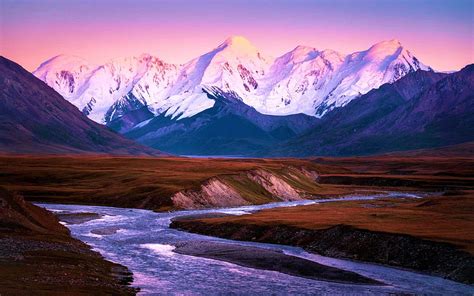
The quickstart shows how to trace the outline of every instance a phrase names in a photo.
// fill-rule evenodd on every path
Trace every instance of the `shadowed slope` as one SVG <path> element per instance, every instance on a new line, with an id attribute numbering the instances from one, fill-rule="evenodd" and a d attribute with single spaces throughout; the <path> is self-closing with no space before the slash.
<path id="1" fill-rule="evenodd" d="M 257 150 L 263 149 L 294 137 L 302 133 L 315 125 L 318 119 L 304 114 L 299 114 L 284 116 L 275 116 L 262 114 L 242 102 L 240 98 L 235 93 L 225 92 L 215 87 L 202 90 L 207 94 L 208 98 L 215 101 L 214 106 L 191 117 L 182 119 L 174 118 L 163 113 L 149 121 L 142 126 L 140 125 L 124 134 L 128 137 L 144 144 L 167 152 L 184 155 L 250 155 Z M 111 123 L 110 127 L 119 130 L 129 121 L 143 110 L 141 110 L 122 117 Z"/>
<path id="2" fill-rule="evenodd" d="M 126 286 L 132 279 L 129 271 L 123 266 L 104 260 L 98 253 L 91 251 L 89 246 L 71 237 L 67 228 L 61 225 L 56 217 L 51 213 L 26 201 L 20 196 L 9 192 L 0 187 L 0 295 L 49 295 L 53 294 L 86 295 L 93 291 L 98 294 L 117 295 L 134 295 L 137 290 Z"/>
<path id="3" fill-rule="evenodd" d="M 474 65 L 469 65 L 460 71 L 449 75 L 422 71 L 412 73 L 392 84 L 386 84 L 351 102 L 345 107 L 336 110 L 327 115 L 317 126 L 299 137 L 286 143 L 273 151 L 273 155 L 298 156 L 321 155 L 364 155 L 394 151 L 446 146 L 474 140 L 474 82 Z"/>
<path id="4" fill-rule="evenodd" d="M 3 57 L 0 57 L 0 151 L 15 153 L 86 153 L 135 154 L 157 155 L 161 154 L 159 151 L 139 145 L 90 120 L 75 107 L 64 99 L 50 87 L 17 64 Z"/>

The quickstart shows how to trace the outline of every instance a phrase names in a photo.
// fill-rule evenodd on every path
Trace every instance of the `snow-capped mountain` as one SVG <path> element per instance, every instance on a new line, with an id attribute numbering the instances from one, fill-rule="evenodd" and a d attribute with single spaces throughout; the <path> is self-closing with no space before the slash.
<path id="1" fill-rule="evenodd" d="M 173 84 L 178 74 L 179 66 L 168 64 L 155 57 L 145 54 L 138 57 L 122 58 L 112 60 L 103 65 L 97 66 L 92 66 L 80 58 L 61 55 L 53 58 L 41 65 L 33 74 L 44 81 L 96 122 L 106 123 L 127 110 L 122 108 L 133 106 L 143 106 L 148 105 L 152 108 L 158 107 L 156 103 L 166 96 L 167 91 Z"/>
<path id="2" fill-rule="evenodd" d="M 321 117 L 334 108 L 345 105 L 353 99 L 387 82 L 394 82 L 405 75 L 418 69 L 427 70 L 432 69 L 424 65 L 396 40 L 380 42 L 367 50 L 346 55 L 330 50 L 320 50 L 310 47 L 300 46 L 276 59 L 264 55 L 242 36 L 234 36 L 226 40 L 213 50 L 182 65 L 167 64 L 158 58 L 149 55 L 113 60 L 103 65 L 92 65 L 79 58 L 64 56 L 58 56 L 43 63 L 34 73 L 95 121 L 102 123 L 107 123 L 131 111 L 146 107 L 156 115 L 164 114 L 173 118 L 180 119 L 190 117 L 214 106 L 215 101 L 209 98 L 202 89 L 208 87 L 217 87 L 226 92 L 232 92 L 245 103 L 263 114 L 284 115 L 303 113 L 317 117 Z"/>
<path id="3" fill-rule="evenodd" d="M 376 44 L 366 51 L 358 52 L 345 56 L 332 50 L 326 50 L 320 51 L 314 48 L 299 46 L 288 53 L 276 59 L 271 69 L 265 86 L 260 94 L 260 100 L 253 106 L 262 113 L 278 115 L 294 114 L 299 112 L 320 117 L 334 108 L 344 106 L 353 99 L 387 82 L 393 82 L 407 74 L 419 69 L 430 70 L 430 68 L 422 64 L 396 40 L 391 40 Z"/>
<path id="4" fill-rule="evenodd" d="M 188 117 L 195 114 L 194 110 L 202 111 L 213 106 L 213 101 L 208 99 L 207 94 L 203 91 L 203 87 L 210 86 L 217 87 L 225 91 L 232 91 L 245 100 L 255 94 L 259 85 L 258 82 L 265 77 L 266 72 L 270 65 L 271 58 L 265 57 L 247 40 L 240 36 L 233 36 L 224 41 L 223 43 L 211 51 L 191 61 L 184 65 L 172 91 L 174 100 L 179 101 L 189 101 L 195 108 L 190 108 L 188 104 L 186 109 L 172 108 L 166 113 L 177 115 L 181 118 Z M 194 114 L 190 114 L 190 109 L 192 110 Z M 251 105 L 250 100 L 247 104 Z"/>

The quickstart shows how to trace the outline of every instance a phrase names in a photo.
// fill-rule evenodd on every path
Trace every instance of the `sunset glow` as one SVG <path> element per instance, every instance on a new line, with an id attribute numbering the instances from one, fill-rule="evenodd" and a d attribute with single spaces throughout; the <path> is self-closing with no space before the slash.
<path id="1" fill-rule="evenodd" d="M 34 70 L 42 62 L 58 54 L 67 54 L 80 56 L 95 63 L 103 62 L 111 58 L 149 53 L 172 63 L 183 63 L 215 47 L 230 35 L 243 35 L 262 51 L 270 55 L 278 56 L 301 44 L 323 49 L 330 48 L 345 53 L 366 49 L 378 41 L 396 38 L 425 63 L 439 70 L 456 70 L 473 61 L 473 2 L 468 0 L 444 1 L 361 1 L 355 6 L 352 1 L 190 1 L 50 1 L 23 1 L 2 0 L 0 4 L 0 53 L 18 62 L 29 70 Z"/>

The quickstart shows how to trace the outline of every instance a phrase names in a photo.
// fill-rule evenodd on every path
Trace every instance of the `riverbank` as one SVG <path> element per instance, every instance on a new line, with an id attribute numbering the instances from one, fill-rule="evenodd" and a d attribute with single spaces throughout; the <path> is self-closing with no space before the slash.
<path id="1" fill-rule="evenodd" d="M 148 209 L 161 212 L 173 210 L 239 206 L 305 199 L 314 199 L 344 196 L 351 194 L 367 195 L 384 191 L 408 192 L 412 191 L 437 192 L 469 188 L 474 181 L 474 159 L 470 156 L 442 156 L 438 157 L 408 156 L 392 156 L 340 158 L 292 159 L 200 159 L 169 157 L 164 158 L 96 156 L 37 156 L 1 155 L 0 160 L 0 184 L 10 190 L 20 192 L 28 201 L 70 204 L 96 205 Z"/>
<path id="2" fill-rule="evenodd" d="M 330 257 L 344 258 L 405 268 L 446 278 L 468 284 L 474 284 L 474 218 L 472 214 L 474 210 L 474 198 L 471 190 L 450 196 L 430 197 L 422 200 L 412 199 L 388 199 L 368 201 L 345 201 L 287 208 L 267 209 L 250 215 L 220 217 L 175 219 L 170 227 L 196 233 L 237 240 L 292 245 L 301 247 L 308 251 Z"/>
<path id="3" fill-rule="evenodd" d="M 24 201 L 22 197 L 10 193 L 0 188 L 0 295 L 58 295 L 62 294 L 73 295 L 84 295 L 92 293 L 115 295 L 135 295 L 137 290 L 129 286 L 133 278 L 129 270 L 124 266 L 107 261 L 98 253 L 91 250 L 89 246 L 79 240 L 72 238 L 68 229 L 60 224 L 57 218 L 51 213 L 41 208 Z"/>
<path id="4" fill-rule="evenodd" d="M 309 198 L 321 192 L 321 185 L 317 183 L 317 171 L 321 166 L 306 160 L 290 159 L 200 159 L 169 157 L 158 158 L 146 157 L 80 156 L 28 156 L 2 155 L 0 159 L 0 184 L 10 190 L 20 192 L 28 201 L 55 203 L 111 206 L 147 209 L 164 212 L 172 210 L 239 206 Z"/>

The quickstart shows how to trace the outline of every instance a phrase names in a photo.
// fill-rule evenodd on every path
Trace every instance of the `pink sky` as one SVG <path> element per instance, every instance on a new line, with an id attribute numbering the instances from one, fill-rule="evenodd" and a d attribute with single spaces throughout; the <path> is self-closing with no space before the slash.
<path id="1" fill-rule="evenodd" d="M 58 54 L 68 54 L 80 56 L 94 63 L 104 62 L 112 58 L 150 53 L 172 63 L 183 63 L 214 48 L 230 35 L 243 35 L 264 53 L 275 56 L 281 55 L 299 45 L 307 45 L 322 49 L 330 48 L 345 53 L 363 50 L 382 40 L 397 39 L 423 62 L 438 70 L 457 70 L 474 61 L 473 1 L 425 1 L 421 0 L 411 1 L 366 0 L 360 1 L 330 0 L 312 1 L 297 0 L 291 1 L 187 1 L 183 0 L 167 1 L 112 1 L 106 0 L 54 1 L 1 0 L 0 5 L 0 53 L 19 63 L 29 70 L 33 70 L 42 62 Z"/>

